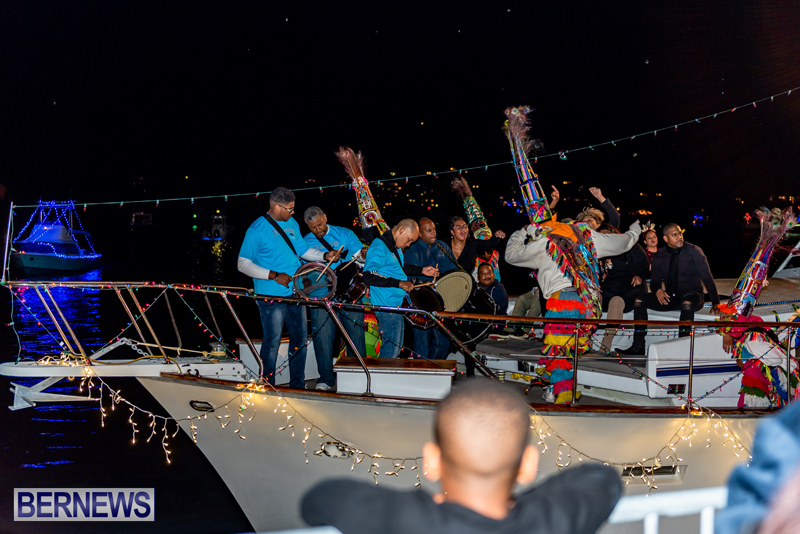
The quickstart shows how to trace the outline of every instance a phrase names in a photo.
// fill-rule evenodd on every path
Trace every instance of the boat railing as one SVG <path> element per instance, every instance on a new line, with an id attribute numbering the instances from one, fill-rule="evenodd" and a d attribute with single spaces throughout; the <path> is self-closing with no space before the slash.
<path id="1" fill-rule="evenodd" d="M 656 494 L 629 496 L 623 497 L 618 503 L 608 520 L 609 524 L 619 524 L 643 521 L 643 534 L 659 534 L 659 517 L 678 517 L 699 514 L 699 534 L 713 534 L 715 511 L 725 507 L 727 503 L 727 487 L 713 487 L 700 489 L 675 491 Z"/>
<path id="2" fill-rule="evenodd" d="M 416 314 L 426 318 L 455 344 L 464 357 L 474 360 L 477 370 L 491 378 L 499 378 L 484 359 L 492 354 L 478 351 L 475 343 L 464 343 L 453 331 L 457 322 L 478 322 L 490 325 L 496 333 L 505 328 L 521 325 L 532 329 L 555 323 L 570 328 L 573 333 L 572 346 L 578 346 L 578 337 L 588 330 L 603 327 L 632 334 L 636 326 L 644 326 L 660 335 L 676 335 L 679 327 L 687 328 L 689 333 L 688 362 L 688 382 L 684 399 L 690 404 L 694 402 L 692 387 L 694 368 L 697 363 L 695 351 L 695 337 L 699 334 L 715 333 L 720 327 L 770 327 L 786 334 L 790 340 L 796 339 L 800 322 L 748 322 L 722 323 L 718 321 L 646 321 L 615 319 L 577 319 L 473 314 L 449 312 L 435 312 L 403 307 L 384 307 L 319 300 L 255 295 L 251 290 L 235 287 L 135 282 L 122 282 L 44 281 L 38 282 L 8 281 L 5 286 L 12 290 L 31 289 L 41 302 L 43 311 L 54 325 L 60 342 L 66 352 L 85 359 L 92 357 L 75 332 L 53 293 L 53 288 L 96 289 L 114 291 L 141 346 L 153 357 L 162 357 L 168 362 L 167 351 L 188 351 L 182 344 L 180 330 L 169 296 L 176 292 L 182 301 L 185 293 L 196 293 L 203 297 L 200 306 L 208 308 L 208 328 L 221 342 L 224 336 L 218 316 L 220 308 L 228 312 L 235 328 L 240 332 L 257 363 L 258 369 L 252 370 L 256 378 L 264 376 L 264 366 L 252 337 L 248 333 L 255 321 L 243 321 L 232 303 L 233 299 L 264 300 L 325 309 L 366 374 L 366 395 L 372 395 L 369 369 L 364 359 L 366 355 L 359 354 L 336 311 L 399 313 L 405 315 Z M 153 290 L 163 293 L 167 316 L 165 320 L 150 320 L 152 307 L 143 304 L 137 295 L 140 290 Z M 173 346 L 162 342 L 161 329 L 171 327 L 177 341 Z M 573 371 L 573 391 L 577 391 L 578 368 L 583 358 L 572 358 Z M 786 343 L 785 350 L 787 369 L 791 369 L 791 343 Z M 598 357 L 617 355 L 608 347 L 601 347 Z M 627 357 L 619 362 L 630 365 L 635 359 Z M 208 298 L 217 296 L 216 310 Z M 201 315 L 200 308 L 192 308 L 192 313 Z M 153 356 L 153 349 L 158 349 L 158 354 Z M 254 307 L 248 313 L 253 315 Z"/>

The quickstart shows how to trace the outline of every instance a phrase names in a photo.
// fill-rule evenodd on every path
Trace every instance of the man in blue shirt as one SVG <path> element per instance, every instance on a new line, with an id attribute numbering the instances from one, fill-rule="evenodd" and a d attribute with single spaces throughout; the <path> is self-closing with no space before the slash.
<path id="1" fill-rule="evenodd" d="M 304 238 L 309 247 L 322 253 L 341 249 L 341 259 L 331 264 L 329 268 L 334 269 L 353 260 L 363 258 L 363 246 L 354 233 L 349 229 L 327 224 L 327 216 L 318 206 L 311 206 L 304 213 L 304 220 L 311 231 Z M 333 368 L 333 347 L 335 332 L 335 323 L 325 308 L 311 307 L 309 311 L 311 319 L 314 348 L 320 377 L 315 388 L 319 390 L 328 390 L 334 387 L 335 379 Z M 360 356 L 366 356 L 364 314 L 353 311 L 336 310 L 347 334 L 353 342 Z M 355 357 L 348 344 L 347 350 L 348 356 Z"/>
<path id="2" fill-rule="evenodd" d="M 291 217 L 295 209 L 295 194 L 288 189 L 279 186 L 270 193 L 270 207 L 265 216 L 260 217 L 248 228 L 239 253 L 238 270 L 247 275 L 253 277 L 255 293 L 260 296 L 290 297 L 293 293 L 292 277 L 300 265 L 300 257 L 309 261 L 339 260 L 339 255 L 336 251 L 324 253 L 310 248 L 302 238 L 298 223 Z M 257 301 L 262 321 L 263 337 L 260 354 L 263 365 L 263 375 L 271 385 L 275 383 L 276 360 L 281 340 L 281 334 L 285 322 L 289 335 L 290 388 L 305 389 L 305 368 L 307 333 L 306 307 L 293 305 L 282 302 L 269 302 L 261 297 Z"/>
<path id="3" fill-rule="evenodd" d="M 453 270 L 460 269 L 449 246 L 445 243 L 438 240 L 435 225 L 429 218 L 421 218 L 419 222 L 420 234 L 419 240 L 409 247 L 405 257 L 407 263 L 423 267 L 436 267 L 441 272 L 448 272 Z M 436 327 L 427 329 L 414 328 L 414 352 L 431 359 L 446 359 L 450 348 L 450 339 Z M 419 276 L 420 281 L 432 281 L 433 277 Z"/>
<path id="4" fill-rule="evenodd" d="M 419 226 L 413 219 L 404 219 L 371 243 L 366 256 L 363 279 L 364 283 L 370 286 L 370 303 L 376 306 L 401 307 L 408 293 L 413 289 L 413 283 L 408 280 L 407 276 L 435 276 L 439 272 L 433 267 L 421 268 L 417 266 L 404 264 L 403 251 L 419 238 Z M 377 311 L 375 315 L 378 321 L 381 334 L 380 358 L 396 358 L 402 348 L 404 328 L 403 314 Z"/>

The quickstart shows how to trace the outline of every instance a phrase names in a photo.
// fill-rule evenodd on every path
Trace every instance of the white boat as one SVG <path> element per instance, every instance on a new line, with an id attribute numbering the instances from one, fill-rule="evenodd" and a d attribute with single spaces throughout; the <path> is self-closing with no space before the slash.
<path id="1" fill-rule="evenodd" d="M 47 389 L 63 377 L 83 375 L 85 383 L 101 387 L 103 407 L 124 400 L 102 380 L 107 377 L 135 376 L 175 421 L 154 431 L 159 438 L 182 428 L 215 467 L 257 532 L 302 526 L 298 510 L 299 497 L 313 484 L 325 477 L 350 476 L 400 488 L 431 487 L 421 473 L 421 445 L 432 438 L 432 419 L 438 401 L 450 387 L 457 387 L 465 379 L 453 373 L 456 364 L 407 360 L 389 368 L 368 364 L 370 376 L 352 366 L 337 366 L 339 392 L 293 390 L 256 383 L 259 366 L 257 341 L 245 331 L 238 314 L 256 312 L 252 294 L 237 289 L 137 283 L 9 282 L 10 289 L 34 289 L 49 309 L 64 346 L 62 353 L 36 361 L 0 364 L 0 375 L 43 379 L 37 386 L 14 386 L 13 410 L 48 401 L 83 400 L 48 394 Z M 734 465 L 746 460 L 759 418 L 768 411 L 709 407 L 735 403 L 708 396 L 694 404 L 680 388 L 656 396 L 648 384 L 663 380 L 645 367 L 641 377 L 620 361 L 613 370 L 592 369 L 582 357 L 576 375 L 585 397 L 574 406 L 550 406 L 530 392 L 532 439 L 543 451 L 539 479 L 584 461 L 601 461 L 616 466 L 626 485 L 625 495 L 647 494 L 657 486 L 659 492 L 722 486 Z M 116 292 L 132 321 L 128 329 L 112 343 L 92 351 L 65 324 L 51 288 L 80 291 L 90 288 Z M 173 294 L 185 303 L 193 297 L 198 305 L 189 308 L 205 328 L 219 338 L 219 322 L 206 298 L 215 298 L 216 308 L 230 311 L 242 340 L 234 351 L 217 341 L 211 351 L 195 355 L 185 347 L 165 345 L 164 329 L 171 332 L 177 314 L 164 296 Z M 522 393 L 530 357 L 482 354 L 489 372 L 503 378 Z M 650 355 L 684 354 L 683 361 L 668 360 L 668 365 L 687 366 L 690 349 L 685 338 L 650 343 Z M 616 390 L 614 402 L 608 401 L 611 388 L 591 385 L 591 374 L 605 377 L 607 387 L 626 372 L 640 391 Z M 707 333 L 694 346 L 698 367 L 708 359 L 704 338 L 720 343 L 717 334 Z M 150 431 L 147 407 L 137 407 L 138 428 Z M 307 378 L 315 378 L 314 344 L 308 343 Z M 125 350 L 127 359 L 102 366 L 102 362 Z M 402 397 L 397 391 L 408 392 L 424 377 L 429 383 Z M 624 532 L 630 525 L 610 525 L 606 532 Z M 149 307 L 140 304 L 147 293 L 155 296 Z M 278 364 L 285 367 L 286 343 Z M 279 373 L 277 384 L 289 382 Z M 353 376 L 347 387 L 344 372 Z M 739 389 L 729 380 L 730 390 Z"/>
<path id="2" fill-rule="evenodd" d="M 96 252 L 90 235 L 87 231 L 75 227 L 80 222 L 73 202 L 49 202 L 39 201 L 38 205 L 28 222 L 21 230 L 13 242 L 13 249 L 10 255 L 11 266 L 20 274 L 27 275 L 55 271 L 81 271 L 91 269 L 99 263 L 102 255 Z"/>

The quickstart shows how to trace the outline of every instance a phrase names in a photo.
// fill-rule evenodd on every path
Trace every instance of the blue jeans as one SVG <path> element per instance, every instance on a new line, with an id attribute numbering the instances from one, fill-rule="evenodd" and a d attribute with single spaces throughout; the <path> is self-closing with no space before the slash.
<path id="1" fill-rule="evenodd" d="M 414 353 L 418 354 L 427 359 L 436 359 L 441 360 L 446 359 L 450 348 L 450 339 L 435 326 L 426 330 L 419 328 L 413 328 L 414 338 L 414 345 L 413 349 Z"/>
<path id="2" fill-rule="evenodd" d="M 263 372 L 270 384 L 275 384 L 275 377 L 277 356 L 284 324 L 286 324 L 289 337 L 290 388 L 305 389 L 305 370 L 307 334 L 307 320 L 306 307 L 292 304 L 257 300 L 262 321 L 263 337 L 260 354 L 264 367 Z"/>
<path id="3" fill-rule="evenodd" d="M 323 308 L 309 308 L 311 320 L 314 350 L 320 377 L 318 381 L 333 387 L 335 382 L 335 375 L 333 369 L 333 346 L 335 333 L 338 328 L 327 310 Z M 366 357 L 364 314 L 358 312 L 338 310 L 336 312 L 345 330 L 361 356 Z M 350 347 L 346 344 L 348 357 L 355 357 Z"/>
<path id="4" fill-rule="evenodd" d="M 405 322 L 403 315 L 399 313 L 375 312 L 375 315 L 378 322 L 378 327 L 381 334 L 381 345 L 379 357 L 384 358 L 397 358 L 402 347 Z"/>

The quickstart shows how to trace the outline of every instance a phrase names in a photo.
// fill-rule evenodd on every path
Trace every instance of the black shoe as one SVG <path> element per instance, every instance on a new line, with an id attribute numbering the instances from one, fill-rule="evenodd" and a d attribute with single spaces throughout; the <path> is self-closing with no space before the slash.
<path id="1" fill-rule="evenodd" d="M 634 343 L 630 348 L 623 350 L 617 350 L 616 352 L 619 354 L 629 356 L 644 356 L 646 349 L 644 344 L 638 344 Z"/>

